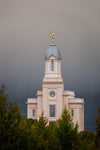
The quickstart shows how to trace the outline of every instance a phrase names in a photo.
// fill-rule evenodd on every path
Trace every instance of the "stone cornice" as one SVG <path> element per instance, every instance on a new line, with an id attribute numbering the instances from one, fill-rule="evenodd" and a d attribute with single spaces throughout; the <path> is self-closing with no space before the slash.
<path id="1" fill-rule="evenodd" d="M 64 82 L 62 81 L 43 81 L 42 84 L 64 84 Z"/>
<path id="2" fill-rule="evenodd" d="M 71 104 L 84 104 L 84 99 L 76 98 L 74 99 L 69 99 L 68 103 Z"/>
<path id="3" fill-rule="evenodd" d="M 33 102 L 27 102 L 25 103 L 31 105 L 32 104 L 36 104 L 37 106 L 37 103 Z"/>

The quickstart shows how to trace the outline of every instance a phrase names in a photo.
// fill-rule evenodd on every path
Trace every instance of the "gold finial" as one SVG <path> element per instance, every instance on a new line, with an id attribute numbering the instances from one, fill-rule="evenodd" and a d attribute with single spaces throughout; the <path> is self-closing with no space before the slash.
<path id="1" fill-rule="evenodd" d="M 54 33 L 51 32 L 52 40 L 53 43 L 54 41 Z"/>

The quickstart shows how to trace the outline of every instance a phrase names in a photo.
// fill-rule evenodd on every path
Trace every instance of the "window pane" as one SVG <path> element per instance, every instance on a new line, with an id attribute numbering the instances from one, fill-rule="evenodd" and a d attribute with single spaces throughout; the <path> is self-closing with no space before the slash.
<path id="1" fill-rule="evenodd" d="M 55 107 L 56 106 L 52 105 L 50 107 L 50 117 L 55 117 Z"/>
<path id="2" fill-rule="evenodd" d="M 72 127 L 74 127 L 74 123 L 72 123 Z"/>
<path id="3" fill-rule="evenodd" d="M 51 60 L 51 71 L 54 71 L 54 60 Z"/>
<path id="4" fill-rule="evenodd" d="M 55 94 L 52 90 L 52 92 L 50 92 L 50 96 L 53 97 L 55 96 Z"/>
<path id="5" fill-rule="evenodd" d="M 73 118 L 74 114 L 74 110 L 71 110 L 71 115 Z"/>
<path id="6" fill-rule="evenodd" d="M 33 110 L 33 116 L 35 116 L 35 110 Z"/>

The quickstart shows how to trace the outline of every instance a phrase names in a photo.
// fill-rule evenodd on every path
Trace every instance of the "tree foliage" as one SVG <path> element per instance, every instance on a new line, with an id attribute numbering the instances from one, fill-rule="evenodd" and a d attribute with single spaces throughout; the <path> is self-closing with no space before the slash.
<path id="1" fill-rule="evenodd" d="M 14 143 L 16 143 L 16 141 L 17 135 L 16 137 L 18 130 L 17 131 L 18 127 L 20 120 L 21 116 L 20 113 L 20 109 L 18 105 L 17 106 L 16 102 L 12 103 L 13 102 L 8 103 L 8 97 L 6 93 L 5 95 L 5 85 L 3 84 L 1 85 L 0 94 L 0 137 L 1 149 L 7 149 L 5 148 L 11 149 L 13 147 L 14 149 L 13 144 Z"/>
<path id="2" fill-rule="evenodd" d="M 96 121 L 96 147 L 100 149 L 100 108 L 99 110 L 98 113 L 99 111 Z"/>
<path id="3" fill-rule="evenodd" d="M 52 150 L 81 150 L 95 150 L 97 146 L 97 150 L 99 150 L 100 138 L 100 109 L 99 112 L 96 122 L 97 127 L 96 130 L 96 134 L 93 133 L 89 131 L 85 131 L 78 133 L 78 126 L 77 123 L 73 129 L 72 125 L 72 121 L 69 113 L 65 108 L 60 119 L 56 122 L 48 122 L 47 118 L 46 117 L 45 118 L 43 112 L 42 114 L 39 119 L 39 120 L 28 119 L 20 114 L 20 109 L 19 105 L 15 102 L 10 101 L 9 103 L 7 94 L 5 92 L 6 88 L 4 84 L 1 85 L 0 94 L 0 150 Z M 95 145 L 96 142 L 96 147 Z"/>
<path id="4" fill-rule="evenodd" d="M 79 138 L 80 136 L 82 150 L 95 150 L 95 133 L 94 133 L 90 131 L 81 131 L 79 134 Z"/>
<path id="5" fill-rule="evenodd" d="M 61 144 L 62 149 L 64 150 L 68 149 L 66 150 L 76 149 L 76 145 L 78 144 L 79 145 L 80 143 L 78 137 L 78 130 L 77 132 L 78 126 L 76 125 L 74 129 L 72 126 L 72 121 L 70 115 L 66 109 L 67 108 L 65 108 L 62 114 L 62 116 L 58 121 L 58 130 L 57 134 Z M 78 150 L 78 147 L 77 148 Z"/>

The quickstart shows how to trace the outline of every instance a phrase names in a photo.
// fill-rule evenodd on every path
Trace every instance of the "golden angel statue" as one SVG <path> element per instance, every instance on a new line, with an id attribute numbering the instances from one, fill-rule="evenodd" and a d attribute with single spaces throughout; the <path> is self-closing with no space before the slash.
<path id="1" fill-rule="evenodd" d="M 51 32 L 52 39 L 52 43 L 54 40 L 54 33 Z"/>

